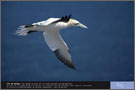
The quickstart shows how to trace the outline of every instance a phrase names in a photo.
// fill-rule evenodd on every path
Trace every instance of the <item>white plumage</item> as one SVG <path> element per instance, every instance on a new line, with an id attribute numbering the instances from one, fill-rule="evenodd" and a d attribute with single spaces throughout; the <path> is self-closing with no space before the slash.
<path id="1" fill-rule="evenodd" d="M 55 53 L 56 57 L 66 65 L 74 69 L 75 69 L 75 68 L 72 61 L 71 56 L 69 52 L 69 50 L 66 44 L 59 33 L 59 31 L 65 28 L 71 27 L 74 26 L 78 26 L 83 28 L 87 28 L 86 26 L 82 24 L 78 21 L 73 19 L 71 19 L 71 15 L 68 16 L 67 16 L 60 18 L 50 18 L 47 20 L 31 24 L 32 25 L 26 25 L 20 26 L 16 32 L 17 35 L 21 36 L 25 36 L 31 33 L 31 32 L 35 32 L 42 31 L 43 33 L 43 35 L 47 44 L 51 50 Z"/>

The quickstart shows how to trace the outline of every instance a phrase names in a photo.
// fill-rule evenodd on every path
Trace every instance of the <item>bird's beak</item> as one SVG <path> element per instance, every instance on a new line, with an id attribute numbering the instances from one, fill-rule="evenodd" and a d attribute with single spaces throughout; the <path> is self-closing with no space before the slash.
<path id="1" fill-rule="evenodd" d="M 88 29 L 88 27 L 80 23 L 80 24 L 77 25 L 82 28 Z"/>

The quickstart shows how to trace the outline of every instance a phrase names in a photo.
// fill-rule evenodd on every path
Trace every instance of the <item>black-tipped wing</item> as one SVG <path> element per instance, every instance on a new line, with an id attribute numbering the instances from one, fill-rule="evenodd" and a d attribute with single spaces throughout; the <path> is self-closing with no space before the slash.
<path id="1" fill-rule="evenodd" d="M 71 15 L 63 17 L 58 21 L 68 22 L 71 17 Z"/>
<path id="2" fill-rule="evenodd" d="M 66 65 L 71 68 L 74 69 L 75 69 L 75 68 L 72 62 L 71 56 L 69 52 L 69 50 L 66 44 L 62 38 L 61 37 L 58 31 L 53 31 L 55 32 L 44 32 L 43 35 L 47 44 L 51 50 L 55 53 L 56 57 Z"/>
<path id="3" fill-rule="evenodd" d="M 67 59 L 62 53 L 61 49 L 58 49 L 54 51 L 55 54 L 58 59 L 62 62 L 69 67 L 72 67 L 70 68 L 75 69 L 75 67 L 72 62 L 72 61 Z"/>
<path id="4" fill-rule="evenodd" d="M 66 17 L 62 16 L 63 17 L 58 20 L 51 23 L 54 24 L 52 23 L 63 22 L 68 22 L 71 17 L 71 13 L 69 16 L 64 16 Z"/>

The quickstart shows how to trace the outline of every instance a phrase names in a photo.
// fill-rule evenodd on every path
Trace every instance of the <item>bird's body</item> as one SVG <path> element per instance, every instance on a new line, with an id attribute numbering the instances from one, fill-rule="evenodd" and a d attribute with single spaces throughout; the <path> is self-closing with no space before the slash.
<path id="1" fill-rule="evenodd" d="M 79 21 L 73 19 L 69 19 L 71 18 L 71 15 L 68 15 L 70 16 L 66 16 L 61 18 L 50 18 L 47 20 L 31 24 L 32 25 L 24 25 L 19 27 L 19 30 L 16 31 L 16 34 L 21 36 L 25 36 L 32 32 L 36 32 L 41 31 L 43 32 L 43 35 L 47 44 L 51 50 L 55 53 L 56 57 L 66 65 L 74 69 L 75 69 L 75 68 L 72 61 L 71 56 L 69 52 L 68 46 L 67 45 L 64 41 L 59 33 L 60 30 L 70 27 L 77 25 L 84 28 L 88 28 L 87 27 L 80 23 L 79 22 Z"/>

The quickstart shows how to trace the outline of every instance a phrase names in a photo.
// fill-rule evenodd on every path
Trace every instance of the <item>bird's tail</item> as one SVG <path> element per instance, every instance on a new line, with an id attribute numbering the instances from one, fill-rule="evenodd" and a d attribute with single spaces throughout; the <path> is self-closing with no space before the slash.
<path id="1" fill-rule="evenodd" d="M 15 33 L 15 34 L 20 36 L 24 36 L 28 35 L 29 31 L 25 25 L 21 25 L 23 26 L 20 26 L 16 32 Z"/>

